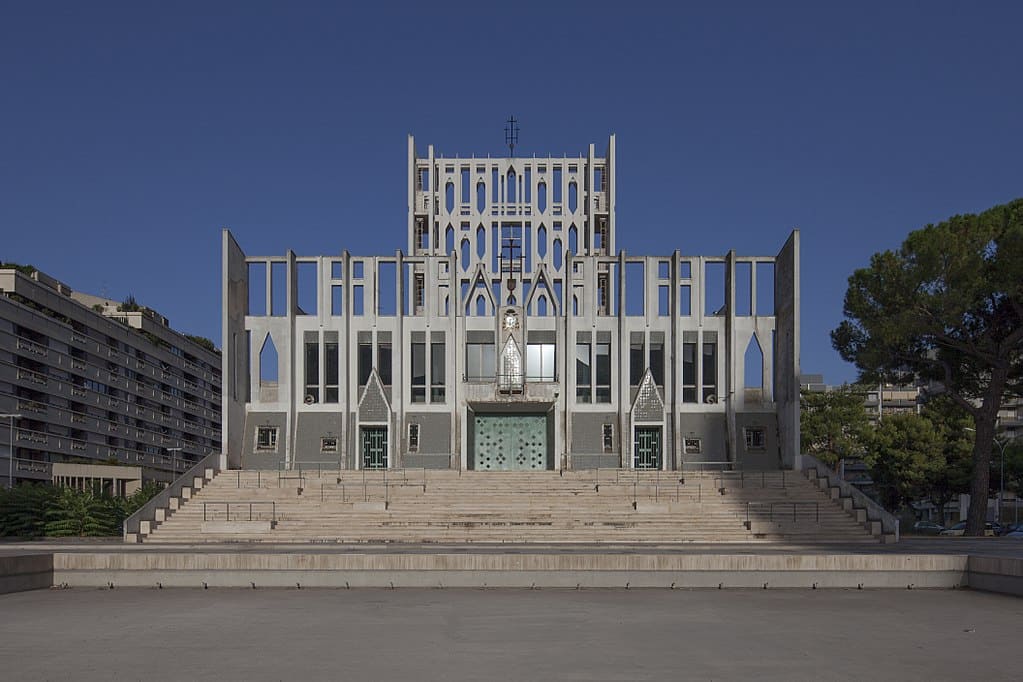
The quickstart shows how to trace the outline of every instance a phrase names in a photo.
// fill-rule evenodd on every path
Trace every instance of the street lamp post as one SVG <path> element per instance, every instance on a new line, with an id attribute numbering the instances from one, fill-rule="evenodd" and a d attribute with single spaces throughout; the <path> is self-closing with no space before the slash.
<path id="1" fill-rule="evenodd" d="M 14 420 L 22 418 L 21 414 L 8 413 L 10 414 L 0 414 L 0 418 L 5 418 L 9 420 L 9 479 L 8 484 L 9 488 L 13 489 L 13 472 L 14 450 Z"/>
<path id="2" fill-rule="evenodd" d="M 167 451 L 171 453 L 172 459 L 172 481 L 176 480 L 177 477 L 176 462 L 177 453 L 181 453 L 184 449 L 180 447 L 175 447 L 173 448 L 167 448 Z"/>

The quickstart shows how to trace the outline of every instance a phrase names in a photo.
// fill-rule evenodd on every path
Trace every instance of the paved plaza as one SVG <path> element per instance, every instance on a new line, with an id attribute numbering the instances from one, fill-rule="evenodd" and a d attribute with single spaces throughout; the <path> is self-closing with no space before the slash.
<path id="1" fill-rule="evenodd" d="M 0 596 L 0 655 L 6 680 L 486 680 L 642 680 L 646 679 L 875 680 L 1009 680 L 1023 677 L 1023 658 L 1019 646 L 1019 623 L 1023 621 L 1023 600 L 966 590 L 504 590 L 90 589 L 22 592 Z"/>

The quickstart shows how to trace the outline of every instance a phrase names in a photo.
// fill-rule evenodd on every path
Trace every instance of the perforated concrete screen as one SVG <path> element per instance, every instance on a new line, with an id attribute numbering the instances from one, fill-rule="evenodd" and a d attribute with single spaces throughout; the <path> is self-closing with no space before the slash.
<path id="1" fill-rule="evenodd" d="M 474 443 L 473 462 L 475 470 L 543 470 L 547 468 L 547 421 L 545 415 L 477 415 L 474 419 Z"/>

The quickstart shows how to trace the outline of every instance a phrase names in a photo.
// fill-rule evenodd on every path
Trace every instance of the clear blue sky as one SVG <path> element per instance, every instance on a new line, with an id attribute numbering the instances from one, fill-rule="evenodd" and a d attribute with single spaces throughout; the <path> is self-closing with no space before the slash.
<path id="1" fill-rule="evenodd" d="M 705 3 L 705 8 L 678 3 L 435 3 L 21 2 L 0 4 L 0 259 L 32 263 L 80 290 L 122 298 L 129 293 L 168 316 L 175 328 L 220 340 L 219 228 L 229 226 L 249 254 L 390 253 L 405 246 L 405 135 L 447 154 L 502 154 L 504 120 L 512 113 L 521 120 L 521 154 L 577 153 L 617 132 L 619 246 L 631 253 L 775 254 L 793 226 L 803 230 L 803 369 L 837 383 L 856 376 L 831 348 L 827 332 L 839 323 L 847 276 L 877 251 L 897 246 L 909 230 L 954 214 L 977 211 L 1023 195 L 1023 2 Z"/>

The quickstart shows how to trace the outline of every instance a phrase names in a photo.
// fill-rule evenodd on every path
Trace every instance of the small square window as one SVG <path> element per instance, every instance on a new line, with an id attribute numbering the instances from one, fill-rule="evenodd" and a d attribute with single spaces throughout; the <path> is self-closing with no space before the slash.
<path id="1" fill-rule="evenodd" d="M 602 439 L 603 449 L 606 454 L 613 450 L 613 439 L 614 429 L 612 423 L 607 423 L 602 425 Z"/>
<path id="2" fill-rule="evenodd" d="M 702 450 L 702 440 L 698 438 L 684 438 L 684 450 L 686 454 L 701 454 Z"/>
<path id="3" fill-rule="evenodd" d="M 338 452 L 338 439 L 335 437 L 321 437 L 321 453 L 334 453 Z"/>
<path id="4" fill-rule="evenodd" d="M 410 423 L 408 426 L 408 452 L 417 452 L 419 448 L 420 434 L 420 424 L 416 423 Z"/>
<path id="5" fill-rule="evenodd" d="M 764 428 L 760 427 L 745 428 L 745 439 L 747 451 L 761 451 L 766 450 L 766 436 Z"/>
<path id="6" fill-rule="evenodd" d="M 256 442 L 256 449 L 260 451 L 276 451 L 277 447 L 278 427 L 274 426 L 262 426 L 257 427 Z"/>

